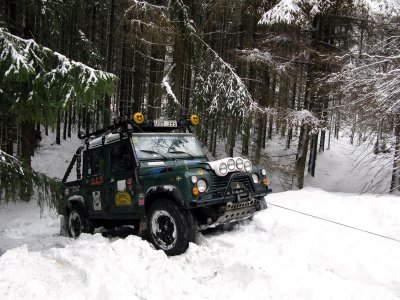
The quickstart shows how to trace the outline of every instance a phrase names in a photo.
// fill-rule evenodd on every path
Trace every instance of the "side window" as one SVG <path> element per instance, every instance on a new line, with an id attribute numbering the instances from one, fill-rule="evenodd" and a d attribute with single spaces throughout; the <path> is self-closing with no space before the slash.
<path id="1" fill-rule="evenodd" d="M 104 154 L 102 149 L 98 149 L 90 152 L 87 157 L 87 173 L 89 176 L 92 175 L 104 174 L 105 167 L 105 163 Z"/>
<path id="2" fill-rule="evenodd" d="M 131 155 L 130 146 L 128 143 L 117 143 L 111 147 L 111 171 L 113 172 L 126 171 L 132 169 L 132 159 Z"/>

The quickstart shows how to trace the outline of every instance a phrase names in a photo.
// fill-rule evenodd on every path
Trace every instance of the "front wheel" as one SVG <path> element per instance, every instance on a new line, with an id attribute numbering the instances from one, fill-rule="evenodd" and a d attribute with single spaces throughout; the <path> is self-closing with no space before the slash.
<path id="1" fill-rule="evenodd" d="M 76 206 L 73 206 L 68 216 L 67 225 L 68 235 L 71 237 L 75 238 L 79 237 L 82 233 L 86 233 L 90 232 L 89 227 L 89 223 L 87 219 L 84 215 L 81 209 Z"/>
<path id="2" fill-rule="evenodd" d="M 194 232 L 195 229 L 192 225 L 187 216 L 187 212 L 181 209 L 173 202 L 165 200 L 160 200 L 153 204 L 149 212 L 147 219 L 148 237 L 150 241 L 157 249 L 161 249 L 168 255 L 177 255 L 185 252 L 188 247 L 189 242 L 193 240 Z"/>
<path id="3" fill-rule="evenodd" d="M 256 211 L 258 211 L 263 210 L 268 208 L 267 203 L 264 197 L 263 197 L 257 201 L 256 207 Z"/>

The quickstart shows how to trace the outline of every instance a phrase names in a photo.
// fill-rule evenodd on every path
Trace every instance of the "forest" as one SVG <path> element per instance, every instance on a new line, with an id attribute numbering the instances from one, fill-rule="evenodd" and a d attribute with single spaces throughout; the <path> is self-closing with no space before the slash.
<path id="1" fill-rule="evenodd" d="M 56 143 L 67 143 L 72 133 L 81 130 L 88 132 L 108 126 L 115 117 L 140 111 L 148 118 L 176 118 L 182 115 L 199 114 L 201 122 L 195 133 L 213 157 L 241 155 L 262 163 L 285 179 L 287 189 L 303 188 L 305 171 L 314 177 L 319 153 L 329 149 L 331 139 L 340 137 L 340 132 L 347 131 L 351 142 L 373 153 L 375 160 L 380 161 L 379 178 L 391 178 L 387 192 L 397 192 L 400 187 L 400 5 L 394 0 L 209 0 L 205 1 L 185 0 L 1 0 L 0 5 L 0 187 L 3 191 L 0 198 L 11 199 L 29 195 L 36 185 L 42 198 L 57 192 L 52 187 L 58 183 L 29 168 L 38 135 L 56 131 Z M 284 141 L 284 149 L 293 149 L 283 162 L 268 155 L 268 142 L 274 139 Z M 381 183 L 378 179 L 367 188 L 372 189 Z"/>

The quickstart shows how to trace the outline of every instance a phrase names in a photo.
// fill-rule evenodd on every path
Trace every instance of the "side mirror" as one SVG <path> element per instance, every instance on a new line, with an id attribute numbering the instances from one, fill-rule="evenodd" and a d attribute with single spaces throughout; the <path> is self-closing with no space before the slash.
<path id="1" fill-rule="evenodd" d="M 80 139 L 84 139 L 85 137 L 85 132 L 81 131 L 79 131 L 78 134 L 78 138 Z"/>

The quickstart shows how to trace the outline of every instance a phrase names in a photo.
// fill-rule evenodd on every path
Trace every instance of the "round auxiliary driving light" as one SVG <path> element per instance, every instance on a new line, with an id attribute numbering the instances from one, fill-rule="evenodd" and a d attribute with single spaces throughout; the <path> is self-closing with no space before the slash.
<path id="1" fill-rule="evenodd" d="M 228 172 L 227 165 L 224 163 L 220 163 L 219 168 L 218 166 L 219 170 L 219 173 L 223 176 L 225 176 Z"/>
<path id="2" fill-rule="evenodd" d="M 134 115 L 133 113 L 133 121 L 137 124 L 139 125 L 143 123 L 144 121 L 144 115 L 142 113 L 138 112 L 137 111 Z"/>
<path id="3" fill-rule="evenodd" d="M 242 170 L 243 168 L 243 159 L 241 158 L 237 158 L 236 161 L 236 167 L 238 170 Z"/>
<path id="4" fill-rule="evenodd" d="M 229 160 L 228 158 L 227 164 L 228 170 L 232 172 L 233 171 L 235 170 L 235 163 L 234 159 L 230 158 Z"/>
<path id="5" fill-rule="evenodd" d="M 261 174 L 264 176 L 266 176 L 266 170 L 265 169 L 261 169 Z"/>
<path id="6" fill-rule="evenodd" d="M 198 125 L 200 120 L 198 116 L 194 114 L 190 116 L 189 120 L 191 125 L 195 126 Z"/>
<path id="7" fill-rule="evenodd" d="M 259 183 L 259 178 L 257 174 L 252 174 L 252 178 L 255 184 L 256 182 L 256 184 Z"/>
<path id="8" fill-rule="evenodd" d="M 199 191 L 199 192 L 203 193 L 204 192 L 207 190 L 207 184 L 205 180 L 201 179 L 200 180 L 199 179 L 197 183 L 197 187 Z"/>
<path id="9" fill-rule="evenodd" d="M 194 185 L 198 180 L 197 176 L 191 176 L 191 181 Z"/>
<path id="10" fill-rule="evenodd" d="M 251 172 L 252 170 L 252 164 L 249 160 L 245 160 L 244 164 L 244 168 L 246 172 Z"/>

